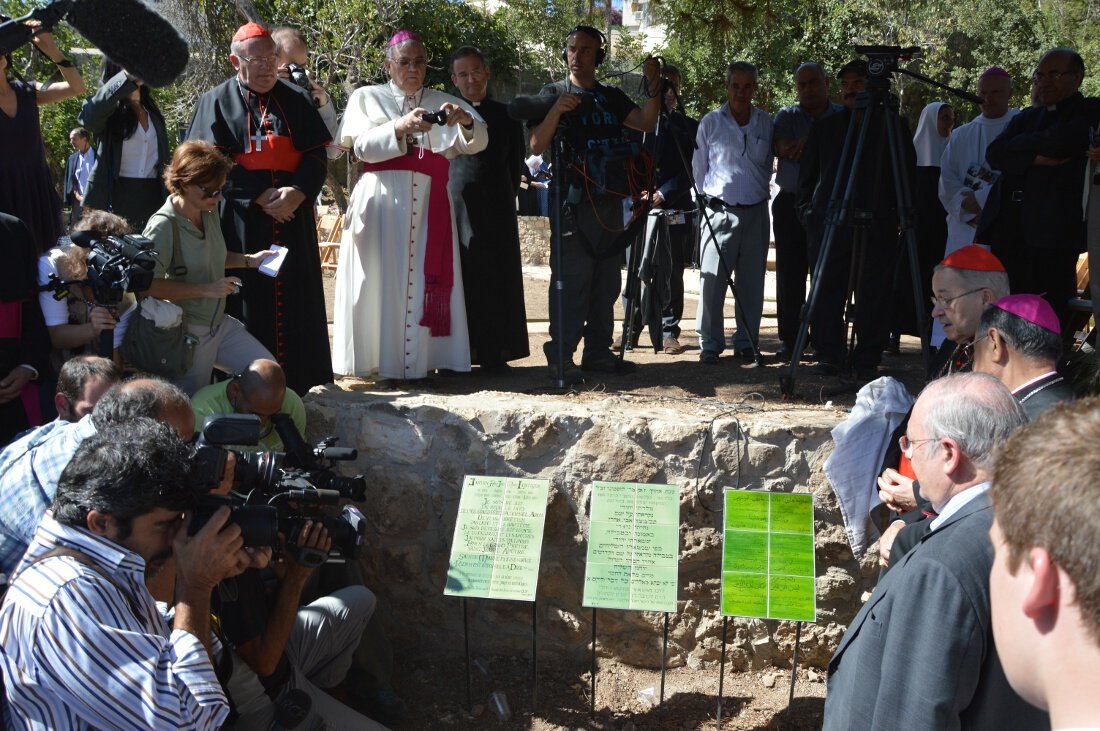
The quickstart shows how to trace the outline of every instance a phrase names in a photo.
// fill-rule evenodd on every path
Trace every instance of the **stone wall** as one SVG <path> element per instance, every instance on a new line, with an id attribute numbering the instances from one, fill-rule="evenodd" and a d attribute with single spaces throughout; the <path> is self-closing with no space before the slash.
<path id="1" fill-rule="evenodd" d="M 549 265 L 550 229 L 549 218 L 537 216 L 518 216 L 520 242 L 521 260 L 524 265 Z"/>
<path id="2" fill-rule="evenodd" d="M 372 587 L 384 598 L 393 643 L 402 651 L 459 654 L 462 650 L 462 601 L 442 594 L 463 475 L 472 474 L 549 479 L 550 483 L 537 606 L 539 655 L 583 657 L 591 637 L 591 610 L 581 607 L 590 486 L 596 478 L 681 485 L 681 552 L 678 612 L 670 616 L 670 663 L 709 666 L 719 660 L 721 641 L 718 595 L 721 560 L 721 489 L 733 487 L 812 492 L 816 506 L 818 622 L 803 626 L 800 662 L 823 667 L 877 571 L 871 558 L 857 563 L 849 549 L 833 493 L 823 479 L 822 466 L 831 448 L 829 431 L 843 415 L 828 409 L 804 407 L 765 411 L 740 410 L 705 403 L 644 405 L 618 396 L 587 402 L 507 393 L 481 393 L 468 396 L 351 392 L 329 387 L 315 390 L 307 400 L 310 439 L 338 434 L 342 445 L 360 449 L 356 470 L 367 475 L 368 499 L 363 509 L 374 525 L 364 562 Z M 600 610 L 597 629 L 601 652 L 636 665 L 656 666 L 660 661 L 663 613 Z M 530 649 L 531 610 L 529 603 L 470 600 L 471 643 L 481 652 L 524 653 Z M 741 669 L 789 664 L 796 626 L 791 622 L 731 619 L 727 638 L 732 666 Z"/>

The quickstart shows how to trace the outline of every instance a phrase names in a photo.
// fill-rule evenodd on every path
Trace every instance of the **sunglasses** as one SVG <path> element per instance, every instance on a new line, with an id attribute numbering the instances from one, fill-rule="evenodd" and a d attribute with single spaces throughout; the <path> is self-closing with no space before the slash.
<path id="1" fill-rule="evenodd" d="M 202 192 L 204 198 L 209 199 L 215 198 L 224 195 L 228 187 L 224 185 L 218 188 L 210 189 L 204 186 L 198 186 L 197 184 L 196 188 Z"/>

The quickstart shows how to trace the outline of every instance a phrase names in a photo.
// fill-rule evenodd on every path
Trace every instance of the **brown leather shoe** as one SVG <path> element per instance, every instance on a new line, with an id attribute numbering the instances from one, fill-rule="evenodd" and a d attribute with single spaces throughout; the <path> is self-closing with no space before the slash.
<path id="1" fill-rule="evenodd" d="M 671 355 L 677 355 L 683 353 L 684 348 L 675 337 L 666 337 L 663 341 L 662 345 L 663 353 Z"/>

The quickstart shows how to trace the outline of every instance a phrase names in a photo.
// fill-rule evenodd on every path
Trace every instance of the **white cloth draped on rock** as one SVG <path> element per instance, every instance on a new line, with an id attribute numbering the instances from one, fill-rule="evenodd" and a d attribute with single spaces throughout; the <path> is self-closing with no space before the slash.
<path id="1" fill-rule="evenodd" d="M 403 379 L 422 378 L 432 369 L 470 371 L 470 356 L 457 236 L 453 214 L 450 221 L 453 256 L 454 283 L 450 298 L 450 336 L 432 337 L 428 327 L 420 325 L 424 304 L 424 260 L 426 251 L 430 176 L 407 170 L 365 172 L 354 188 L 345 219 L 336 282 L 333 334 L 333 372 L 342 374 Z M 396 136 L 394 126 L 402 111 L 406 94 L 391 83 L 357 89 L 350 98 L 336 142 L 351 149 L 359 160 L 378 164 L 408 154 L 418 155 L 419 148 Z M 479 152 L 487 146 L 488 134 L 484 121 L 470 105 L 454 96 L 425 88 L 417 94 L 419 107 L 435 112 L 446 101 L 462 106 L 475 120 L 472 129 L 434 124 L 429 132 L 414 136 L 420 146 L 448 159 Z"/>

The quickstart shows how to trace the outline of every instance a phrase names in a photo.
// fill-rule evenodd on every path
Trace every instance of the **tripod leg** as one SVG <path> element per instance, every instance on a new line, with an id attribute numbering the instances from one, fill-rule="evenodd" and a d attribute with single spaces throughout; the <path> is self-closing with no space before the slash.
<path id="1" fill-rule="evenodd" d="M 626 266 L 627 272 L 627 278 L 623 296 L 624 312 L 624 321 L 622 331 L 622 337 L 618 351 L 619 362 L 625 361 L 625 353 L 634 341 L 635 319 L 636 308 L 639 297 L 640 283 L 638 274 L 639 262 L 642 257 L 643 237 L 636 237 L 628 250 Z"/>
<path id="2" fill-rule="evenodd" d="M 860 110 L 856 109 L 852 114 L 841 151 L 840 164 L 833 187 L 826 218 L 826 225 L 813 267 L 810 290 L 804 308 L 790 363 L 786 373 L 780 375 L 781 394 L 788 399 L 794 397 L 797 372 L 800 359 L 806 347 L 810 324 L 819 305 L 826 265 L 831 254 L 838 227 L 847 223 L 847 216 L 855 190 L 860 161 L 864 150 L 868 124 L 861 124 Z M 862 110 L 865 117 L 867 100 L 857 98 L 857 103 L 864 105 Z"/>
<path id="3" fill-rule="evenodd" d="M 920 336 L 922 359 L 925 372 L 929 371 L 931 360 L 928 323 L 927 297 L 931 294 L 923 291 L 923 283 L 920 265 L 914 217 L 914 208 L 907 160 L 902 150 L 901 121 L 896 112 L 888 115 L 887 135 L 892 160 L 900 230 L 909 261 L 917 327 Z"/>

